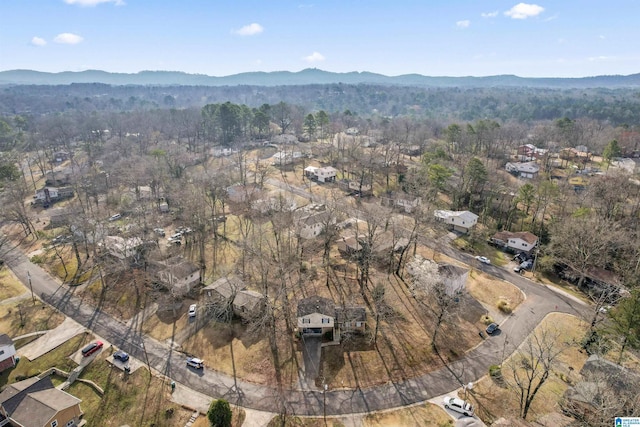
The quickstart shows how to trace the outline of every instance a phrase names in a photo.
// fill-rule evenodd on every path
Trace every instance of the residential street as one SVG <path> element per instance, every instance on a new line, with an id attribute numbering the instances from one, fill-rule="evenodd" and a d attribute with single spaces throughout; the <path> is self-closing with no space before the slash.
<path id="1" fill-rule="evenodd" d="M 321 390 L 290 390 L 279 391 L 273 388 L 244 382 L 206 368 L 202 374 L 186 367 L 184 355 L 173 350 L 170 345 L 139 334 L 139 325 L 123 323 L 91 306 L 85 304 L 74 294 L 74 290 L 60 285 L 38 266 L 31 263 L 25 255 L 14 253 L 8 264 L 18 278 L 29 288 L 29 271 L 34 293 L 44 300 L 114 345 L 128 352 L 141 361 L 186 387 L 215 398 L 223 397 L 234 404 L 248 408 L 271 412 L 285 411 L 289 414 L 322 416 L 358 413 L 389 409 L 423 401 L 456 390 L 463 383 L 474 381 L 487 374 L 489 366 L 500 362 L 503 356 L 508 356 L 519 346 L 538 323 L 548 314 L 555 311 L 588 317 L 589 308 L 574 298 L 495 266 L 481 266 L 485 271 L 513 283 L 525 292 L 527 298 L 509 318 L 501 325 L 502 333 L 488 338 L 480 345 L 470 351 L 460 360 L 447 367 L 419 377 L 369 388 L 350 390 L 328 390 L 325 397 Z M 465 262 L 471 262 L 471 256 L 447 250 L 447 254 Z"/>

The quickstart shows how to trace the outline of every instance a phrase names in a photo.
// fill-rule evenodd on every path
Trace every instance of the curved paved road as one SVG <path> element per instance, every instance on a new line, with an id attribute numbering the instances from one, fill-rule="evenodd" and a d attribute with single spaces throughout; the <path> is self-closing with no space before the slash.
<path id="1" fill-rule="evenodd" d="M 185 366 L 183 354 L 174 351 L 170 345 L 139 334 L 135 324 L 128 325 L 82 302 L 80 298 L 74 295 L 74 290 L 60 285 L 43 270 L 29 261 L 26 256 L 16 252 L 8 264 L 18 278 L 27 286 L 29 271 L 34 292 L 47 302 L 100 336 L 128 352 L 151 367 L 190 388 L 215 398 L 222 397 L 239 406 L 270 412 L 279 412 L 285 410 L 288 414 L 307 415 L 341 415 L 389 409 L 423 401 L 458 389 L 461 384 L 476 380 L 487 374 L 489 365 L 499 363 L 504 355 L 509 355 L 519 346 L 538 323 L 548 314 L 555 311 L 577 315 L 583 317 L 588 316 L 589 310 L 584 304 L 571 297 L 556 292 L 547 287 L 532 282 L 518 275 L 493 266 L 482 266 L 485 271 L 515 284 L 526 293 L 527 298 L 502 325 L 502 334 L 489 338 L 448 367 L 419 377 L 368 388 L 351 390 L 328 390 L 325 395 L 319 390 L 279 390 L 238 380 L 235 387 L 233 378 L 215 371 L 195 372 Z M 448 254 L 469 263 L 471 256 L 454 252 Z"/>

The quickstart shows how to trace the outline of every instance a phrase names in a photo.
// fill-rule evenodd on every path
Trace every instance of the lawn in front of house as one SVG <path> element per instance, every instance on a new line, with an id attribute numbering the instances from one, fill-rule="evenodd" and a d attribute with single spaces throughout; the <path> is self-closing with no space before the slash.
<path id="1" fill-rule="evenodd" d="M 48 305 L 44 304 L 39 300 L 34 303 L 30 296 L 29 298 L 11 303 L 6 305 L 0 305 L 0 331 L 7 334 L 12 338 L 33 332 L 53 329 L 62 323 L 64 316 Z"/>
<path id="2" fill-rule="evenodd" d="M 445 427 L 449 426 L 453 427 L 455 424 L 453 419 L 440 407 L 431 403 L 418 405 L 395 410 L 369 414 L 364 417 L 363 422 L 363 427 L 384 427 L 388 426 L 403 427 L 411 427 L 415 426 L 428 427 Z"/>

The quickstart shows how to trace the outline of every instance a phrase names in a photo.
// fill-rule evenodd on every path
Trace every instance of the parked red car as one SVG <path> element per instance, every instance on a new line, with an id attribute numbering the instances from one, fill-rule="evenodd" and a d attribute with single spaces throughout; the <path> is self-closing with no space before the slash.
<path id="1" fill-rule="evenodd" d="M 96 352 L 103 347 L 103 343 L 101 341 L 97 341 L 88 345 L 81 350 L 83 357 L 87 357 Z"/>

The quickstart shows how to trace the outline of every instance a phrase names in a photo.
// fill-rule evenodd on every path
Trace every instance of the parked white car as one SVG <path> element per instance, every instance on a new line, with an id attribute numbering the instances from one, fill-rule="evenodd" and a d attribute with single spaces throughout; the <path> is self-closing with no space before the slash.
<path id="1" fill-rule="evenodd" d="M 461 399 L 448 396 L 446 396 L 443 400 L 444 407 L 446 408 L 462 414 L 466 416 L 473 416 L 474 412 L 473 406 L 469 403 Z"/>
<path id="2" fill-rule="evenodd" d="M 186 361 L 187 366 L 192 367 L 196 369 L 201 369 L 204 367 L 204 363 L 202 359 L 197 358 L 193 357 L 189 357 Z"/>
<path id="3" fill-rule="evenodd" d="M 487 264 L 491 264 L 491 262 L 487 257 L 481 256 L 477 256 L 474 258 L 482 263 Z"/>
<path id="4" fill-rule="evenodd" d="M 197 306 L 196 304 L 191 304 L 189 307 L 188 316 L 190 317 L 194 317 L 196 316 L 196 312 Z"/>

